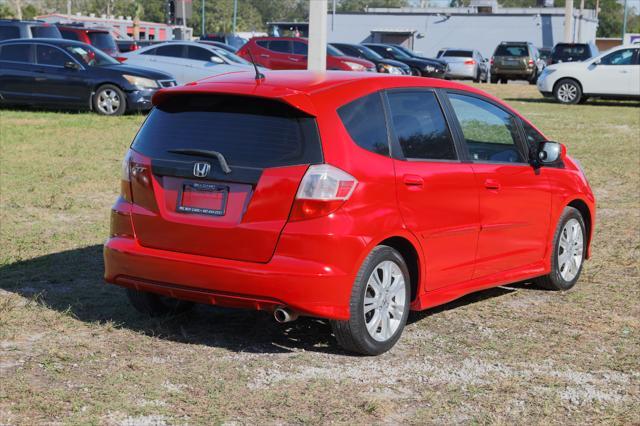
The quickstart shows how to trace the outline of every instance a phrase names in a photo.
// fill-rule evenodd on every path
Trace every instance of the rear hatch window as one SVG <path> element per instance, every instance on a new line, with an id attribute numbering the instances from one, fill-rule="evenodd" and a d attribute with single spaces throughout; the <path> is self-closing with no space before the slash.
<path id="1" fill-rule="evenodd" d="M 473 56 L 473 52 L 471 51 L 457 50 L 448 50 L 444 52 L 443 57 L 459 57 L 472 58 Z"/>
<path id="2" fill-rule="evenodd" d="M 561 62 L 582 61 L 589 58 L 591 56 L 588 49 L 587 45 L 557 45 L 554 49 L 552 55 L 552 62 Z"/>
<path id="3" fill-rule="evenodd" d="M 57 27 L 50 25 L 44 25 L 40 26 L 30 26 L 33 39 L 34 38 L 62 38 L 61 34 Z"/>
<path id="4" fill-rule="evenodd" d="M 494 56 L 503 56 L 520 57 L 529 56 L 528 50 L 526 45 L 499 45 L 496 50 Z"/>
<path id="5" fill-rule="evenodd" d="M 132 170 L 138 166 L 138 175 L 131 178 L 133 201 L 141 210 L 134 209 L 133 220 L 136 236 L 143 246 L 220 258 L 258 262 L 267 262 L 273 254 L 281 231 L 286 223 L 299 184 L 309 164 L 321 163 L 323 159 L 315 118 L 279 101 L 243 96 L 184 96 L 175 96 L 152 111 L 132 144 L 133 154 Z"/>
<path id="6" fill-rule="evenodd" d="M 109 33 L 105 32 L 89 32 L 88 35 L 92 45 L 104 51 L 109 53 L 118 52 L 118 48 L 116 43 L 113 37 Z"/>

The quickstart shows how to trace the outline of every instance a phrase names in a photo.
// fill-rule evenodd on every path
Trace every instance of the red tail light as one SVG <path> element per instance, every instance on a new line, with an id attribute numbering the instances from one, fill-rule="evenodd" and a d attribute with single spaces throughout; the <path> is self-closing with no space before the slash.
<path id="1" fill-rule="evenodd" d="M 490 61 L 490 65 L 493 65 L 494 63 L 494 57 L 491 57 Z"/>
<path id="2" fill-rule="evenodd" d="M 476 63 L 476 61 L 472 59 L 468 60 L 467 60 L 463 63 L 466 65 L 475 65 Z"/>
<path id="3" fill-rule="evenodd" d="M 349 198 L 355 189 L 358 183 L 356 179 L 347 173 L 331 165 L 324 164 L 320 165 L 313 165 L 309 167 L 300 184 L 292 209 L 289 220 L 294 221 L 304 220 L 328 215 L 342 206 Z"/>
<path id="4" fill-rule="evenodd" d="M 126 61 L 127 59 L 126 57 L 118 56 L 114 58 L 116 59 L 116 60 L 122 63 Z"/>
<path id="5" fill-rule="evenodd" d="M 534 64 L 534 61 L 531 59 L 528 60 L 528 65 L 531 66 L 535 65 Z"/>
<path id="6" fill-rule="evenodd" d="M 110 226 L 110 235 L 113 237 L 132 237 L 134 234 L 131 218 L 132 195 L 130 182 L 131 174 L 131 153 L 129 150 L 123 160 L 121 168 L 121 195 L 116 202 L 111 211 Z"/>
<path id="7" fill-rule="evenodd" d="M 128 202 L 132 202 L 131 179 L 131 151 L 128 151 L 124 158 L 122 162 L 121 169 L 121 197 Z"/>

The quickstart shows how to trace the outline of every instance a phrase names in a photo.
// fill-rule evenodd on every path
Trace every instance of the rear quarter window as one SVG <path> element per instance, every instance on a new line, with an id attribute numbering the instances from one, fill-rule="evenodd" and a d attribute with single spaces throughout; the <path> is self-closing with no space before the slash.
<path id="1" fill-rule="evenodd" d="M 354 142 L 359 146 L 371 152 L 383 155 L 389 155 L 388 137 L 385 116 L 380 93 L 375 93 L 363 97 L 341 107 L 337 111 L 347 131 Z"/>
<path id="2" fill-rule="evenodd" d="M 177 149 L 188 149 L 211 150 L 221 152 L 230 166 L 262 168 L 320 163 L 323 161 L 321 147 L 315 119 L 296 109 L 282 102 L 244 96 L 208 96 L 177 95 L 161 105 L 153 109 L 132 144 L 133 149 L 152 158 L 178 158 L 169 151 Z"/>
<path id="3" fill-rule="evenodd" d="M 43 26 L 32 26 L 30 27 L 33 38 L 62 38 L 62 37 L 57 27 L 53 26 L 47 26 L 41 25 Z"/>
<path id="4" fill-rule="evenodd" d="M 18 27 L 17 26 L 7 25 L 0 25 L 0 40 L 6 40 L 11 39 L 20 38 L 20 31 Z"/>

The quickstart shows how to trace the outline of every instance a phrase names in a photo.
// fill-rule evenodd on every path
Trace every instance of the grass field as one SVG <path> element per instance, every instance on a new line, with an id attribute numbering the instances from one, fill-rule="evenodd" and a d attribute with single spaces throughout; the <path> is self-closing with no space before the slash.
<path id="1" fill-rule="evenodd" d="M 534 87 L 523 85 L 483 85 L 532 119 L 551 138 L 565 143 L 570 153 L 581 160 L 599 201 L 593 253 L 576 288 L 564 293 L 552 293 L 521 284 L 478 293 L 442 307 L 413 315 L 399 344 L 391 352 L 376 358 L 353 357 L 340 351 L 326 322 L 304 318 L 287 325 L 278 325 L 265 313 L 229 310 L 203 306 L 187 316 L 153 321 L 139 316 L 128 304 L 121 289 L 103 284 L 101 246 L 108 232 L 109 210 L 119 187 L 120 162 L 143 117 L 106 118 L 88 114 L 0 110 L 0 424 L 98 424 L 329 423 L 367 424 L 373 423 L 640 424 L 640 109 L 638 104 L 601 102 L 569 107 L 543 101 Z"/>

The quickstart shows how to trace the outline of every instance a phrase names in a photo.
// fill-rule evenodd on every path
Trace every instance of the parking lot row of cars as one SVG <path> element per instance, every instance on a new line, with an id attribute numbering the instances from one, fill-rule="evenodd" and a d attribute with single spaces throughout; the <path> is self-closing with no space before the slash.
<path id="1" fill-rule="evenodd" d="M 308 40 L 296 37 L 254 37 L 238 49 L 222 42 L 211 40 L 158 42 L 146 41 L 147 46 L 138 46 L 123 54 L 109 30 L 78 25 L 53 25 L 38 21 L 0 20 L 0 86 L 0 104 L 10 104 L 88 108 L 104 115 L 119 115 L 128 111 L 145 110 L 151 107 L 151 97 L 158 88 L 184 84 L 213 76 L 246 69 L 254 63 L 263 68 L 282 70 L 307 68 Z M 498 45 L 491 59 L 485 58 L 476 50 L 463 48 L 442 48 L 435 58 L 427 58 L 403 46 L 378 43 L 332 43 L 327 46 L 327 70 L 371 72 L 451 79 L 468 79 L 477 82 L 505 83 L 510 80 L 523 79 L 535 84 L 544 96 L 553 96 L 561 103 L 580 103 L 591 97 L 640 98 L 640 72 L 638 48 L 633 46 L 595 57 L 597 50 L 592 44 L 559 44 L 546 56 L 530 42 L 503 42 Z"/>

